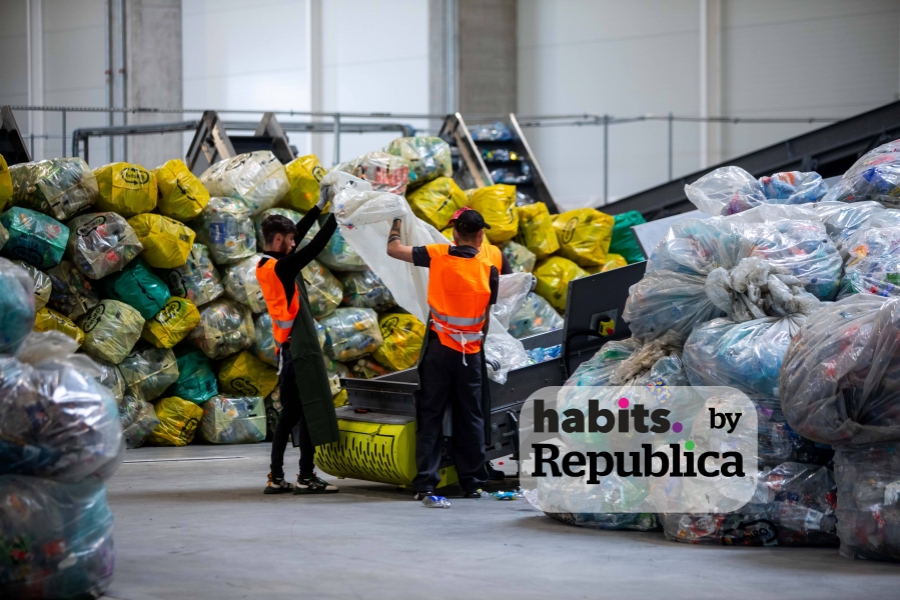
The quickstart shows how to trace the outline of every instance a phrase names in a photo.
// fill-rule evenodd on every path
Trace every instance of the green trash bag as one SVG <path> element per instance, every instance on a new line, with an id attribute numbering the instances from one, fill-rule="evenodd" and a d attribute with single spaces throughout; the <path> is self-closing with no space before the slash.
<path id="1" fill-rule="evenodd" d="M 85 339 L 82 348 L 87 353 L 117 365 L 127 356 L 140 338 L 144 324 L 144 320 L 138 311 L 125 303 L 114 300 L 106 299 L 101 301 L 79 320 L 77 324 L 85 332 Z"/>
<path id="2" fill-rule="evenodd" d="M 171 385 L 177 381 L 179 374 L 176 358 L 171 349 L 163 349 L 145 345 L 132 351 L 118 366 L 125 381 L 129 392 L 137 398 L 147 401 L 151 401 L 157 398 Z"/>
<path id="3" fill-rule="evenodd" d="M 647 222 L 638 211 L 629 211 L 615 216 L 612 239 L 609 249 L 609 253 L 619 254 L 624 257 L 629 264 L 645 260 L 643 253 L 635 235 L 631 227 Z"/>
<path id="4" fill-rule="evenodd" d="M 174 352 L 176 356 L 179 373 L 178 380 L 168 389 L 168 394 L 199 404 L 218 394 L 218 386 L 216 376 L 212 369 L 209 359 L 198 349 L 182 345 L 175 348 Z"/>
<path id="5" fill-rule="evenodd" d="M 105 295 L 109 298 L 123 302 L 138 310 L 144 319 L 151 319 L 165 306 L 171 295 L 164 281 L 151 271 L 143 259 L 138 258 L 132 262 L 122 271 L 106 277 L 101 283 Z"/>
<path id="6" fill-rule="evenodd" d="M 13 259 L 19 259 L 40 269 L 46 269 L 58 265 L 64 254 L 70 233 L 68 227 L 48 216 L 29 209 L 14 207 L 0 215 L 0 222 L 9 234 L 9 240 L 3 245 L 2 253 Z"/>

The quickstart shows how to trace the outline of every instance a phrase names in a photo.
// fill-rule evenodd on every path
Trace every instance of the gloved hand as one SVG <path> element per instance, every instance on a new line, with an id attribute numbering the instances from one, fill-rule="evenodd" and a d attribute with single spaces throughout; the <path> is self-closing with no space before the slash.
<path id="1" fill-rule="evenodd" d="M 499 372 L 501 368 L 501 365 L 499 361 L 493 358 L 486 358 L 487 362 L 487 365 L 495 372 Z"/>
<path id="2" fill-rule="evenodd" d="M 320 211 L 324 211 L 325 208 L 329 201 L 330 186 L 320 186 L 320 196 L 316 206 Z"/>

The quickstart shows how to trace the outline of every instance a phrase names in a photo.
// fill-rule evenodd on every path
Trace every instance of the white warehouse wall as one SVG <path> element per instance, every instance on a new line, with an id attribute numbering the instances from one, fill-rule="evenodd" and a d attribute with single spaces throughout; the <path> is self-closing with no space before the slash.
<path id="1" fill-rule="evenodd" d="M 519 113 L 523 115 L 587 113 L 632 116 L 649 113 L 695 116 L 700 115 L 700 13 L 702 0 L 636 0 L 626 3 L 609 0 L 518 0 Z M 894 0 L 862 0 L 851 3 L 834 0 L 708 0 L 721 3 L 721 114 L 729 116 L 805 116 L 848 117 L 897 99 L 900 88 L 900 4 Z M 527 133 L 557 201 L 570 207 L 596 204 L 602 197 L 602 127 L 531 129 Z M 667 124 L 658 122 L 610 127 L 609 196 L 613 200 L 667 181 Z M 821 126 L 804 124 L 760 125 L 722 125 L 720 153 L 724 160 Z M 701 169 L 699 125 L 678 122 L 674 126 L 674 177 Z"/>

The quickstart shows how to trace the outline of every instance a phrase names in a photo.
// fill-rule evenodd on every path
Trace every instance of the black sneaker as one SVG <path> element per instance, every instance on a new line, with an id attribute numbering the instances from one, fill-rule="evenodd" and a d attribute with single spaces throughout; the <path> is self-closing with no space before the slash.
<path id="1" fill-rule="evenodd" d="M 432 490 L 428 490 L 430 491 L 421 491 L 416 493 L 414 497 L 415 502 L 416 501 L 421 501 L 426 497 L 434 495 L 436 493 Z"/>
<path id="2" fill-rule="evenodd" d="M 309 479 L 303 479 L 298 476 L 297 483 L 294 487 L 293 492 L 295 494 L 332 493 L 337 493 L 340 489 L 338 487 L 328 483 L 320 478 L 314 473 Z"/>
<path id="3" fill-rule="evenodd" d="M 266 494 L 275 494 L 290 493 L 294 491 L 294 486 L 283 478 L 274 478 L 271 472 L 270 474 L 269 472 L 267 485 L 263 492 Z"/>
<path id="4" fill-rule="evenodd" d="M 472 499 L 477 499 L 482 497 L 482 490 L 476 490 L 474 491 L 464 492 L 463 497 L 462 495 L 463 498 Z"/>

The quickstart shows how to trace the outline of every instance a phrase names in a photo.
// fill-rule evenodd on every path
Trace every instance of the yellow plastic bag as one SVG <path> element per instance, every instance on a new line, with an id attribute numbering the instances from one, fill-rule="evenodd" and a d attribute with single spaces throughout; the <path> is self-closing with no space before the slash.
<path id="1" fill-rule="evenodd" d="M 289 191 L 281 201 L 279 205 L 303 212 L 308 212 L 319 200 L 320 189 L 319 182 L 326 173 L 316 155 L 307 155 L 295 159 L 289 163 L 285 167 L 290 187 Z"/>
<path id="2" fill-rule="evenodd" d="M 181 159 L 172 159 L 152 171 L 158 185 L 158 208 L 160 213 L 167 217 L 182 221 L 188 221 L 198 216 L 210 199 L 210 194 L 198 179 L 187 167 Z"/>
<path id="3" fill-rule="evenodd" d="M 572 261 L 558 256 L 553 256 L 537 264 L 533 273 L 538 280 L 534 291 L 550 302 L 552 306 L 561 311 L 566 310 L 568 283 L 573 280 L 587 276 L 587 272 Z"/>
<path id="4" fill-rule="evenodd" d="M 553 223 L 553 219 L 544 202 L 537 202 L 532 204 L 523 206 L 517 208 L 519 219 L 519 230 L 518 241 L 532 252 L 539 260 L 545 258 L 559 250 L 559 243 Z"/>
<path id="5" fill-rule="evenodd" d="M 439 177 L 408 193 L 407 199 L 415 215 L 426 222 L 438 229 L 444 229 L 448 224 L 450 219 L 457 210 L 466 205 L 467 197 L 451 177 Z"/>
<path id="6" fill-rule="evenodd" d="M 164 446 L 184 446 L 190 443 L 193 439 L 203 414 L 203 407 L 178 397 L 173 396 L 162 399 L 155 403 L 155 410 L 159 423 L 147 438 L 146 442 L 151 445 Z"/>
<path id="7" fill-rule="evenodd" d="M 467 206 L 479 212 L 491 229 L 486 230 L 486 236 L 493 243 L 500 243 L 510 240 L 518 234 L 519 221 L 516 203 L 516 188 L 512 185 L 498 184 L 481 188 L 466 190 Z"/>
<path id="8" fill-rule="evenodd" d="M 157 268 L 176 268 L 185 264 L 190 253 L 195 237 L 195 232 L 178 221 L 156 214 L 141 214 L 128 219 L 128 223 L 133 228 L 143 247 L 141 255 L 150 266 Z"/>
<path id="9" fill-rule="evenodd" d="M 557 216 L 554 221 L 554 227 L 557 233 L 560 245 L 559 254 L 577 263 L 581 266 L 598 266 L 603 264 L 611 242 L 614 223 L 614 217 L 592 208 L 582 208 L 568 211 Z"/>
<path id="10" fill-rule="evenodd" d="M 619 254 L 611 253 L 607 253 L 606 257 L 603 264 L 594 266 L 584 267 L 584 270 L 590 274 L 595 274 L 608 271 L 617 268 L 625 266 L 628 264 L 625 258 Z"/>
<path id="11" fill-rule="evenodd" d="M 245 350 L 228 358 L 223 362 L 218 374 L 219 390 L 221 394 L 229 395 L 229 394 L 245 396 L 268 396 L 275 388 L 278 382 L 278 373 L 275 368 L 264 363 L 254 356 L 250 351 Z"/>
<path id="12" fill-rule="evenodd" d="M 83 330 L 74 323 L 74 321 L 55 311 L 44 307 L 36 312 L 35 319 L 34 330 L 38 332 L 43 332 L 53 330 L 59 331 L 73 338 L 80 347 L 84 341 L 85 335 Z"/>
<path id="13" fill-rule="evenodd" d="M 2 155 L 0 155 L 0 213 L 7 209 L 13 194 L 12 178 L 6 161 Z"/>
<path id="14" fill-rule="evenodd" d="M 416 364 L 419 358 L 426 332 L 426 326 L 412 314 L 386 313 L 379 317 L 379 325 L 384 341 L 382 345 L 373 352 L 373 358 L 383 366 L 393 370 L 402 370 L 410 368 Z"/>
<path id="15" fill-rule="evenodd" d="M 186 337 L 200 322 L 200 313 L 194 304 L 186 299 L 178 297 L 171 297 L 160 311 L 145 323 L 141 338 L 159 348 L 172 348 Z"/>
<path id="16" fill-rule="evenodd" d="M 107 164 L 93 171 L 98 184 L 100 193 L 100 199 L 97 203 L 96 210 L 116 212 L 127 218 L 136 215 L 152 211 L 157 205 L 157 196 L 158 192 L 156 179 L 154 175 L 139 165 L 121 162 Z"/>
<path id="17" fill-rule="evenodd" d="M 349 403 L 348 394 L 347 390 L 343 389 L 340 392 L 333 396 L 333 403 L 335 408 L 347 405 Z"/>

